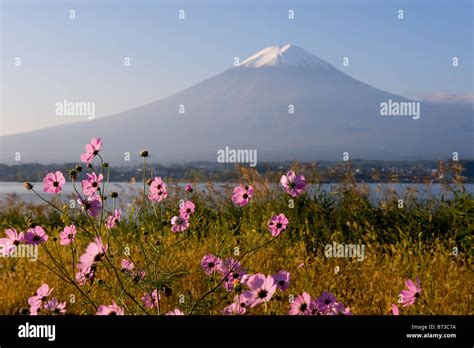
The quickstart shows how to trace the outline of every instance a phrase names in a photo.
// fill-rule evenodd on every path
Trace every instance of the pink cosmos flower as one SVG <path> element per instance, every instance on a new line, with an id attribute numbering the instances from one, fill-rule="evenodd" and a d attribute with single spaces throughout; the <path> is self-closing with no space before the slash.
<path id="1" fill-rule="evenodd" d="M 241 315 L 245 314 L 246 310 L 246 306 L 242 307 L 241 308 L 240 303 L 236 302 L 233 302 L 233 303 L 225 307 L 221 312 L 224 315 Z"/>
<path id="2" fill-rule="evenodd" d="M 80 256 L 79 263 L 77 264 L 77 268 L 83 271 L 89 268 L 97 263 L 101 261 L 107 251 L 107 245 L 103 245 L 101 238 L 97 237 L 90 243 L 87 248 L 85 253 Z"/>
<path id="3" fill-rule="evenodd" d="M 192 193 L 193 191 L 193 189 L 191 185 L 189 184 L 188 183 L 185 187 L 185 191 L 189 193 Z"/>
<path id="4" fill-rule="evenodd" d="M 276 291 L 277 285 L 273 277 L 269 276 L 265 276 L 264 274 L 259 273 L 249 277 L 246 283 L 247 287 L 252 291 L 254 300 L 250 307 L 254 307 L 261 303 L 268 302 Z"/>
<path id="5" fill-rule="evenodd" d="M 143 304 L 145 308 L 149 309 L 158 307 L 158 301 L 161 300 L 161 296 L 158 294 L 157 290 L 155 290 L 151 293 L 145 293 L 143 297 L 141 299 Z"/>
<path id="6" fill-rule="evenodd" d="M 340 304 L 342 308 L 340 309 L 338 314 L 347 315 L 352 315 L 352 314 L 349 307 L 345 307 L 341 302 Z"/>
<path id="7" fill-rule="evenodd" d="M 82 207 L 82 211 L 94 218 L 98 216 L 102 208 L 102 205 L 100 197 L 96 195 L 92 195 L 84 199 L 79 198 L 77 201 Z"/>
<path id="8" fill-rule="evenodd" d="M 241 285 L 246 286 L 247 286 L 247 283 L 251 276 L 252 278 L 253 274 L 244 274 L 241 279 L 240 282 Z"/>
<path id="9" fill-rule="evenodd" d="M 100 188 L 100 185 L 103 180 L 103 175 L 101 174 L 97 175 L 96 173 L 89 174 L 91 173 L 86 173 L 87 177 L 87 180 L 82 180 L 82 186 L 84 194 L 88 196 L 91 196 L 97 193 L 97 192 Z"/>
<path id="10" fill-rule="evenodd" d="M 18 233 L 15 229 L 7 229 L 5 232 L 7 236 L 7 238 L 1 238 L 0 241 L 0 255 L 3 256 L 10 255 L 16 248 L 20 243 L 24 243 L 26 241 L 25 240 L 23 232 Z"/>
<path id="11" fill-rule="evenodd" d="M 242 277 L 246 274 L 239 272 L 231 272 L 229 276 L 225 278 L 224 283 L 223 281 L 223 286 L 228 292 L 232 292 L 236 286 L 238 286 L 241 281 Z M 245 272 L 245 271 L 242 267 L 243 272 Z"/>
<path id="12" fill-rule="evenodd" d="M 184 313 L 180 310 L 176 308 L 177 309 L 175 309 L 172 311 L 167 312 L 166 315 L 184 315 Z"/>
<path id="13" fill-rule="evenodd" d="M 282 291 L 288 289 L 290 280 L 290 273 L 286 271 L 282 270 L 281 270 L 277 273 L 272 275 L 272 276 L 276 283 L 278 288 Z"/>
<path id="14" fill-rule="evenodd" d="M 286 230 L 286 228 L 289 222 L 287 218 L 286 218 L 284 214 L 280 214 L 278 215 L 274 215 L 269 221 L 267 227 L 268 225 L 268 230 L 271 232 L 272 236 L 279 236 L 282 231 Z"/>
<path id="15" fill-rule="evenodd" d="M 244 206 L 248 204 L 250 201 L 252 197 L 254 190 L 252 186 L 238 186 L 234 188 L 234 193 L 232 197 L 232 201 L 236 204 L 240 206 Z"/>
<path id="16" fill-rule="evenodd" d="M 89 164 L 90 163 L 92 162 L 96 155 L 98 155 L 102 145 L 101 139 L 99 138 L 92 138 L 90 143 L 86 145 L 86 153 L 82 154 L 81 157 L 81 161 Z"/>
<path id="17" fill-rule="evenodd" d="M 44 230 L 41 226 L 36 226 L 33 228 L 28 229 L 24 236 L 26 243 L 26 244 L 37 245 L 38 245 L 47 241 L 48 240 L 48 236 Z"/>
<path id="18" fill-rule="evenodd" d="M 233 291 L 235 285 L 240 283 L 247 271 L 242 267 L 240 263 L 232 258 L 227 258 L 220 263 L 218 267 L 219 267 L 219 271 L 224 279 L 223 285 L 225 289 L 229 292 Z"/>
<path id="19" fill-rule="evenodd" d="M 311 309 L 313 314 L 322 315 L 351 315 L 350 308 L 345 306 L 340 302 L 336 298 L 332 293 L 328 292 L 324 292 L 317 300 L 311 302 Z"/>
<path id="20" fill-rule="evenodd" d="M 59 233 L 60 243 L 60 245 L 68 245 L 73 241 L 75 240 L 76 233 L 76 229 L 75 225 L 72 224 L 72 225 L 65 227 L 64 230 Z"/>
<path id="21" fill-rule="evenodd" d="M 222 263 L 221 259 L 212 254 L 208 254 L 203 257 L 201 261 L 201 266 L 204 270 L 207 275 L 210 275 L 215 272 L 218 272 L 220 267 L 221 261 Z"/>
<path id="22" fill-rule="evenodd" d="M 120 264 L 123 270 L 129 271 L 131 272 L 135 268 L 135 264 L 133 262 L 129 261 L 126 259 L 122 259 L 122 262 Z"/>
<path id="23" fill-rule="evenodd" d="M 155 177 L 152 182 L 149 190 L 148 197 L 151 201 L 160 202 L 168 196 L 168 193 L 166 185 L 162 180 L 161 177 Z"/>
<path id="24" fill-rule="evenodd" d="M 324 291 L 320 297 L 316 301 L 321 312 L 324 312 L 337 302 L 336 298 L 332 293 Z"/>
<path id="25" fill-rule="evenodd" d="M 115 301 L 112 301 L 112 304 L 107 306 L 108 305 L 100 305 L 96 314 L 97 315 L 124 315 L 124 310 L 115 303 Z"/>
<path id="26" fill-rule="evenodd" d="M 146 275 L 146 272 L 141 269 L 137 268 L 131 275 L 133 276 L 135 282 L 137 282 L 141 279 L 144 279 Z"/>
<path id="27" fill-rule="evenodd" d="M 60 303 L 56 297 L 53 298 L 45 303 L 44 308 L 52 313 L 57 315 L 66 313 L 66 302 L 64 302 Z"/>
<path id="28" fill-rule="evenodd" d="M 29 314 L 32 316 L 37 316 L 39 311 L 40 313 L 42 306 L 31 306 L 29 310 Z"/>
<path id="29" fill-rule="evenodd" d="M 122 259 L 121 264 L 122 271 L 123 270 L 131 271 L 135 268 L 134 263 L 126 259 Z"/>
<path id="30" fill-rule="evenodd" d="M 221 313 L 225 315 L 242 315 L 246 313 L 247 309 L 253 302 L 253 295 L 251 291 L 245 291 L 245 292 L 241 294 L 234 297 L 234 302 L 222 310 Z"/>
<path id="31" fill-rule="evenodd" d="M 34 295 L 28 298 L 28 302 L 31 307 L 34 307 L 35 310 L 42 307 L 43 303 L 47 301 L 48 297 L 51 293 L 53 289 L 52 288 L 50 289 L 48 284 L 44 283 L 37 289 L 37 290 L 34 294 Z"/>
<path id="32" fill-rule="evenodd" d="M 8 238 L 1 238 L 0 241 L 0 256 L 4 257 L 9 255 L 16 250 L 16 246 L 14 246 L 12 241 Z"/>
<path id="33" fill-rule="evenodd" d="M 286 192 L 293 197 L 296 197 L 303 193 L 306 186 L 306 184 L 305 179 L 303 175 L 299 176 L 297 176 L 293 170 L 289 170 L 286 175 L 282 175 L 280 182 Z"/>
<path id="34" fill-rule="evenodd" d="M 397 316 L 399 315 L 399 309 L 397 305 L 393 304 L 391 306 L 391 311 L 392 315 Z"/>
<path id="35" fill-rule="evenodd" d="M 189 220 L 190 217 L 194 214 L 195 210 L 195 204 L 191 201 L 185 201 L 180 207 L 180 216 L 184 219 Z"/>
<path id="36" fill-rule="evenodd" d="M 146 272 L 138 268 L 135 269 L 135 267 L 134 263 L 126 259 L 122 259 L 121 263 L 121 267 L 124 272 L 135 279 L 137 282 L 139 279 L 143 279 L 146 275 Z"/>
<path id="37" fill-rule="evenodd" d="M 416 278 L 416 284 L 410 279 L 406 280 L 405 284 L 408 289 L 409 290 L 402 290 L 400 293 L 402 299 L 401 303 L 403 304 L 403 307 L 409 306 L 414 304 L 416 299 L 419 298 L 422 290 L 418 276 Z"/>
<path id="38" fill-rule="evenodd" d="M 180 216 L 173 216 L 173 217 L 171 220 L 172 227 L 171 230 L 176 233 L 184 231 L 189 228 L 189 221 Z"/>
<path id="39" fill-rule="evenodd" d="M 310 296 L 307 292 L 303 292 L 301 295 L 297 296 L 291 304 L 290 308 L 289 315 L 312 315 L 310 307 L 312 301 Z"/>
<path id="40" fill-rule="evenodd" d="M 83 286 L 87 281 L 91 281 L 91 283 L 93 282 L 95 275 L 95 265 L 94 267 L 90 267 L 82 269 L 78 272 L 76 273 L 75 278 L 79 285 Z"/>
<path id="41" fill-rule="evenodd" d="M 19 233 L 14 229 L 7 229 L 5 232 L 5 233 L 10 241 L 11 239 L 13 245 L 17 246 L 18 245 L 25 242 L 23 232 L 19 232 Z"/>
<path id="42" fill-rule="evenodd" d="M 341 302 L 336 301 L 330 305 L 326 306 L 321 305 L 321 303 L 317 303 L 316 305 L 317 309 L 317 314 L 324 315 L 351 315 L 349 307 L 345 307 Z"/>
<path id="43" fill-rule="evenodd" d="M 112 229 L 113 228 L 120 222 L 121 218 L 121 210 L 119 209 L 115 209 L 113 215 L 109 215 L 106 220 L 106 226 L 108 229 Z"/>
<path id="44" fill-rule="evenodd" d="M 55 173 L 49 173 L 44 177 L 43 182 L 43 191 L 47 193 L 56 194 L 62 191 L 62 188 L 65 183 L 65 179 L 63 175 L 60 171 L 56 171 Z"/>

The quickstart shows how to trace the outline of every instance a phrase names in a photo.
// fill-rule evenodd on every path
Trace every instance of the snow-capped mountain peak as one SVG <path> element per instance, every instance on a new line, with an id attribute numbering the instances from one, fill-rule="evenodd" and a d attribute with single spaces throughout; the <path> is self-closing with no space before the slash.
<path id="1" fill-rule="evenodd" d="M 247 68 L 285 67 L 294 67 L 316 69 L 322 69 L 327 70 L 334 69 L 330 64 L 311 54 L 302 48 L 289 44 L 281 46 L 273 46 L 267 47 L 241 62 L 240 67 Z"/>

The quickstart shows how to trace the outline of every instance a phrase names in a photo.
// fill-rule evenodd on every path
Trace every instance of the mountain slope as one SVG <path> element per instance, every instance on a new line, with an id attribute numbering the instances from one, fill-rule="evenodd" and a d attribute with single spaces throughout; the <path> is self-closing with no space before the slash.
<path id="1" fill-rule="evenodd" d="M 217 150 L 227 147 L 238 149 L 257 149 L 259 160 L 327 160 L 342 159 L 342 152 L 349 152 L 352 158 L 381 159 L 430 159 L 450 156 L 453 151 L 459 152 L 462 157 L 473 157 L 473 111 L 451 107 L 436 107 L 429 104 L 421 104 L 421 118 L 415 121 L 412 117 L 380 116 L 380 103 L 389 101 L 408 102 L 405 98 L 379 90 L 352 78 L 299 47 L 286 46 L 266 48 L 235 67 L 169 97 L 116 115 L 69 125 L 59 126 L 1 138 L 1 162 L 8 163 L 13 160 L 15 152 L 20 151 L 24 162 L 54 162 L 78 159 L 86 142 L 92 137 L 101 137 L 104 142 L 104 155 L 117 165 L 125 165 L 124 152 L 136 153 L 143 148 L 149 149 L 156 159 L 165 163 L 201 160 L 215 161 Z M 185 114 L 179 114 L 179 105 L 185 105 Z M 294 115 L 288 112 L 290 104 L 294 106 Z"/>

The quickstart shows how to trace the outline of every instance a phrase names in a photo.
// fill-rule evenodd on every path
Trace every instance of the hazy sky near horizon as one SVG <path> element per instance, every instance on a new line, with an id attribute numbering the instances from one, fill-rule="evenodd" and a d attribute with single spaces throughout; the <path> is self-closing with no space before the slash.
<path id="1" fill-rule="evenodd" d="M 1 0 L 1 106 L 0 135 L 23 132 L 69 122 L 83 121 L 86 117 L 56 116 L 55 104 L 64 100 L 96 102 L 96 117 L 107 116 L 163 98 L 232 67 L 234 56 L 244 59 L 267 46 L 294 44 L 325 60 L 349 75 L 378 88 L 411 98 L 429 97 L 441 100 L 459 97 L 474 101 L 473 0 L 404 0 L 272 1 L 268 0 L 186 1 L 137 1 L 125 0 L 43 1 Z M 459 67 L 452 67 L 452 57 L 459 57 Z M 346 68 L 342 64 L 343 57 L 349 57 L 350 65 Z M 295 19 L 288 20 L 289 9 L 295 10 Z M 404 11 L 404 20 L 397 19 L 399 8 Z M 130 67 L 124 67 L 124 57 L 130 57 Z M 185 10 L 185 20 L 179 20 L 180 9 Z M 70 10 L 75 10 L 76 19 L 70 19 Z M 16 57 L 21 58 L 21 66 L 15 66 Z"/>

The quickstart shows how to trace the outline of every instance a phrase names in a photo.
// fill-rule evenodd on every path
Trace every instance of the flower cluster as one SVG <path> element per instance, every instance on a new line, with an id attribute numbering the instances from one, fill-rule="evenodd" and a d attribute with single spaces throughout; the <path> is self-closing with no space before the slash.
<path id="1" fill-rule="evenodd" d="M 34 295 L 28 298 L 28 302 L 30 306 L 29 311 L 31 315 L 37 315 L 41 312 L 47 314 L 62 314 L 66 313 L 66 302 L 61 302 L 55 297 L 50 298 L 50 294 L 52 293 L 53 289 L 47 284 L 43 283 L 37 290 Z"/>
<path id="2" fill-rule="evenodd" d="M 201 261 L 201 267 L 208 276 L 215 274 L 219 274 L 224 289 L 228 292 L 236 292 L 233 303 L 223 309 L 221 312 L 226 315 L 241 315 L 246 313 L 248 308 L 252 308 L 269 301 L 277 290 L 284 291 L 288 289 L 290 281 L 290 273 L 284 270 L 282 270 L 272 275 L 267 276 L 261 273 L 253 274 L 248 274 L 239 261 L 230 257 L 223 260 L 213 254 L 206 254 Z"/>
<path id="3" fill-rule="evenodd" d="M 19 233 L 14 229 L 6 229 L 5 233 L 7 237 L 5 238 L 0 238 L 0 256 L 6 256 L 12 254 L 16 249 L 18 245 L 22 243 L 26 243 L 26 240 L 23 232 L 19 232 Z"/>
<path id="4" fill-rule="evenodd" d="M 27 232 L 19 232 L 12 228 L 5 231 L 6 237 L 0 239 L 0 256 L 9 256 L 22 244 L 37 246 L 41 245 L 59 269 L 61 277 L 68 277 L 69 283 L 75 286 L 97 310 L 96 315 L 124 315 L 124 309 L 130 310 L 122 298 L 127 294 L 142 311 L 155 310 L 159 313 L 162 292 L 168 298 L 171 294 L 171 289 L 152 278 L 154 272 L 145 256 L 145 270 L 138 267 L 141 263 L 127 254 L 128 258 L 113 258 L 112 238 L 117 237 L 114 230 L 119 224 L 131 222 L 126 219 L 136 211 L 125 211 L 122 223 L 122 210 L 115 207 L 117 194 L 112 191 L 113 207 L 108 206 L 105 195 L 107 183 L 104 173 L 108 165 L 103 162 L 100 153 L 103 144 L 100 138 L 93 138 L 86 146 L 86 152 L 80 156 L 90 172 L 81 174 L 83 170 L 79 164 L 68 172 L 77 195 L 77 200 L 86 216 L 81 215 L 79 220 L 75 220 L 63 209 L 64 225 L 56 238 L 48 235 L 42 226 L 29 222 Z M 282 269 L 273 274 L 255 273 L 243 266 L 248 259 L 228 257 L 221 258 L 209 252 L 200 259 L 200 264 L 210 283 L 215 282 L 210 294 L 217 290 L 224 298 L 234 299 L 220 311 L 226 315 L 243 315 L 253 311 L 257 307 L 267 310 L 267 306 L 272 299 L 276 302 L 282 299 L 282 293 L 290 289 L 291 273 Z M 351 310 L 338 300 L 334 294 L 325 291 L 318 297 L 314 298 L 304 291 L 290 302 L 288 315 L 351 315 Z M 89 288 L 82 288 L 87 283 L 93 284 L 99 267 L 106 267 L 110 274 L 115 274 L 122 288 L 120 300 L 108 302 L 97 307 L 88 295 L 94 292 Z M 191 184 L 185 186 L 186 196 L 194 200 L 182 200 L 179 206 L 179 214 L 171 217 L 171 232 L 176 233 L 188 230 L 192 222 L 201 218 L 202 211 Z M 28 300 L 30 314 L 66 314 L 66 303 L 50 296 L 53 290 L 44 282 Z M 288 234 L 289 219 L 281 212 L 272 212 L 261 222 L 269 233 L 262 231 L 263 244 L 245 252 L 251 255 L 259 248 Z M 161 177 L 150 177 L 144 172 L 143 206 L 163 202 L 169 195 L 167 186 Z M 240 184 L 235 187 L 230 200 L 236 205 L 231 209 L 238 214 L 249 208 L 240 208 L 258 203 L 258 186 Z M 404 308 L 410 307 L 419 301 L 428 306 L 422 295 L 420 278 L 405 280 L 406 288 L 399 293 L 399 304 Z M 294 198 L 304 195 L 307 185 L 305 177 L 290 170 L 279 179 L 284 192 Z M 60 171 L 47 173 L 43 179 L 43 192 L 57 195 L 59 203 L 66 179 Z M 63 262 L 58 250 L 59 261 L 54 259 L 47 247 L 50 239 L 62 246 L 69 246 L 72 253 L 72 272 L 60 267 Z M 78 253 L 78 237 L 87 237 L 87 248 L 82 254 Z M 140 290 L 136 300 L 125 288 L 124 284 Z M 102 173 L 97 173 L 92 164 L 97 156 L 102 165 Z M 399 316 L 400 310 L 397 305 L 391 303 L 390 312 Z M 185 315 L 180 309 L 176 308 L 165 315 Z M 141 207 L 134 218 L 136 230 L 140 221 Z M 81 193 L 76 189 L 77 180 L 82 174 Z M 88 221 L 93 228 L 89 230 L 77 221 Z M 30 183 L 25 183 L 26 188 L 38 194 Z M 146 159 L 150 154 L 144 149 L 140 155 Z M 298 270 L 311 264 L 299 263 Z M 140 254 L 145 254 L 145 248 L 141 245 Z M 150 187 L 146 193 L 146 182 Z M 120 266 L 115 264 L 121 259 Z"/>
<path id="5" fill-rule="evenodd" d="M 246 270 L 241 266 L 240 262 L 230 257 L 219 262 L 219 266 L 218 270 L 222 277 L 223 283 L 224 288 L 229 292 L 233 291 L 235 286 L 238 286 L 246 273 Z"/>
<path id="6" fill-rule="evenodd" d="M 7 237 L 5 238 L 0 238 L 0 256 L 6 256 L 10 255 L 15 252 L 15 251 L 20 244 L 34 245 L 38 245 L 46 242 L 49 237 L 41 226 L 37 225 L 30 228 L 25 232 L 17 232 L 16 229 L 7 229 L 5 233 Z"/>
<path id="7" fill-rule="evenodd" d="M 146 275 L 146 272 L 141 269 L 135 267 L 134 263 L 126 259 L 122 259 L 121 264 L 122 271 L 126 272 L 125 273 L 136 281 L 141 280 L 139 279 L 144 279 Z"/>
<path id="8" fill-rule="evenodd" d="M 350 309 L 349 307 L 345 307 L 343 303 L 337 300 L 337 299 L 332 293 L 328 292 L 323 292 L 322 295 L 315 299 L 312 299 L 310 295 L 306 292 L 303 292 L 302 294 L 296 297 L 290 306 L 289 315 L 351 315 Z"/>
<path id="9" fill-rule="evenodd" d="M 172 224 L 171 230 L 176 233 L 178 232 L 182 232 L 188 229 L 190 225 L 189 221 L 191 217 L 195 211 L 195 204 L 191 201 L 187 201 L 180 204 L 179 212 L 180 212 L 179 216 L 173 216 L 171 220 L 171 226 Z"/>
<path id="10" fill-rule="evenodd" d="M 168 193 L 166 184 L 165 184 L 161 178 L 162 177 L 156 177 L 152 180 L 148 194 L 148 197 L 151 201 L 160 203 L 163 200 L 168 197 Z"/>
<path id="11" fill-rule="evenodd" d="M 242 315 L 246 313 L 248 309 L 253 308 L 259 305 L 268 303 L 272 298 L 277 290 L 283 291 L 288 288 L 290 280 L 290 273 L 286 271 L 282 270 L 277 273 L 272 275 L 265 275 L 261 273 L 253 274 L 244 274 L 240 282 L 241 287 L 231 304 L 224 308 L 221 312 L 226 315 Z"/>
<path id="12" fill-rule="evenodd" d="M 159 302 L 161 300 L 161 296 L 162 295 L 158 294 L 157 290 L 155 290 L 150 293 L 145 293 L 141 300 L 145 308 L 149 309 L 154 308 L 158 308 Z"/>

